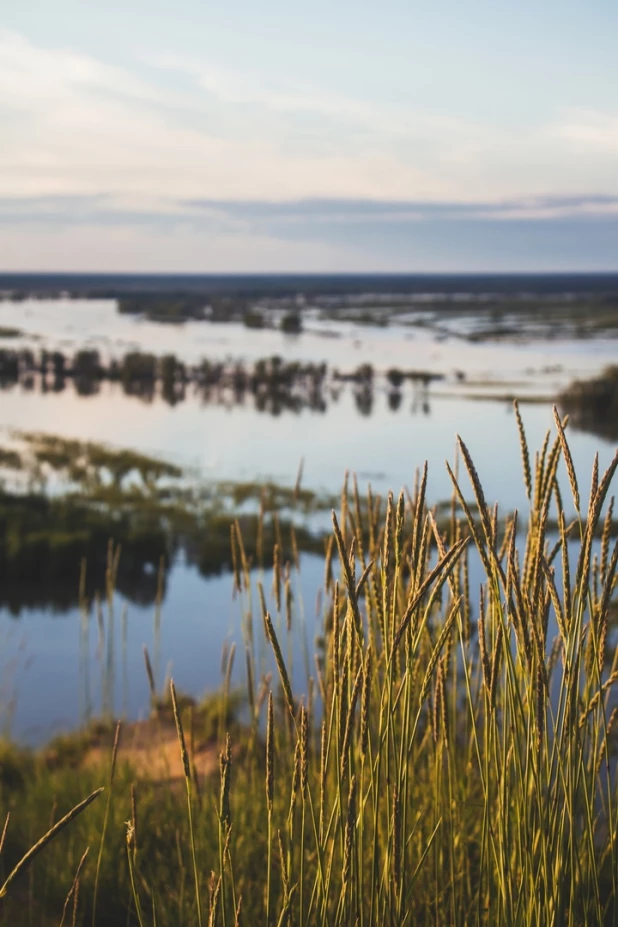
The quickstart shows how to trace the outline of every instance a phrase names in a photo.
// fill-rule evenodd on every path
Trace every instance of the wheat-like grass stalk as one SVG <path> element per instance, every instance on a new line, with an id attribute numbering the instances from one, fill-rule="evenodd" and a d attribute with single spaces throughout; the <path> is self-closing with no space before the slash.
<path id="1" fill-rule="evenodd" d="M 604 521 L 602 534 L 600 564 L 600 570 L 602 581 L 606 578 L 609 545 L 612 529 L 612 523 L 614 503 L 614 495 L 610 500 Z"/>
<path id="2" fill-rule="evenodd" d="M 287 706 L 291 716 L 293 719 L 295 712 L 293 695 L 289 678 L 277 636 L 273 626 L 270 614 L 267 612 L 264 616 L 264 620 L 266 635 L 272 647 L 284 694 Z"/>
<path id="3" fill-rule="evenodd" d="M 219 815 L 220 821 L 226 834 L 231 827 L 230 792 L 231 766 L 232 762 L 231 743 L 229 732 L 226 736 L 225 749 L 220 755 L 220 792 Z"/>
<path id="4" fill-rule="evenodd" d="M 266 796 L 268 812 L 272 813 L 274 794 L 274 709 L 272 692 L 269 692 L 268 697 L 267 717 L 266 740 Z"/>
<path id="5" fill-rule="evenodd" d="M 156 686 L 154 674 L 148 649 L 146 645 L 143 645 L 143 651 L 146 671 L 149 687 L 151 702 L 151 706 L 154 706 L 156 702 Z"/>
<path id="6" fill-rule="evenodd" d="M 209 900 L 209 927 L 215 927 L 217 920 L 217 913 L 219 906 L 219 901 L 221 893 L 222 880 L 222 876 L 215 877 L 214 871 L 211 878 L 211 884 Z"/>
<path id="7" fill-rule="evenodd" d="M 430 685 L 439 659 L 443 649 L 449 636 L 460 607 L 460 600 L 458 599 L 454 604 L 445 622 L 429 660 L 421 688 L 419 698 L 420 705 L 422 705 L 426 699 L 429 692 Z"/>
<path id="8" fill-rule="evenodd" d="M 350 882 L 355 831 L 356 827 L 356 799 L 357 785 L 356 776 L 353 775 L 350 782 L 345 829 L 344 856 L 343 867 L 343 884 L 346 885 Z"/>
<path id="9" fill-rule="evenodd" d="M 354 721 L 355 708 L 363 679 L 363 667 L 359 666 L 355 679 L 347 710 L 341 749 L 341 780 L 345 779 L 348 763 L 348 758 L 352 732 Z"/>
<path id="10" fill-rule="evenodd" d="M 320 840 L 323 840 L 324 830 L 324 823 L 326 800 L 327 776 L 327 761 L 328 739 L 326 721 L 324 720 L 321 726 L 320 753 L 320 797 L 319 820 L 319 830 Z"/>
<path id="11" fill-rule="evenodd" d="M 371 649 L 368 648 L 363 669 L 363 674 L 361 698 L 361 717 L 360 740 L 360 750 L 362 759 L 366 759 L 369 743 L 369 725 L 370 705 L 372 674 L 372 666 Z"/>
<path id="12" fill-rule="evenodd" d="M 63 927 L 71 899 L 75 895 L 77 895 L 81 871 L 85 863 L 89 851 L 89 847 L 87 847 L 79 861 L 73 882 L 66 898 L 59 927 Z M 75 902 L 74 911 L 78 907 Z"/>
<path id="13" fill-rule="evenodd" d="M 532 493 L 532 479 L 530 463 L 530 458 L 527 440 L 524 425 L 521 416 L 517 399 L 513 404 L 516 418 L 519 436 L 522 462 L 524 477 L 524 481 L 527 497 L 530 501 Z"/>
<path id="14" fill-rule="evenodd" d="M 230 526 L 230 544 L 232 563 L 233 591 L 233 595 L 240 594 L 241 590 L 240 573 L 238 559 L 237 536 L 237 529 L 236 522 L 233 522 Z"/>
<path id="15" fill-rule="evenodd" d="M 580 512 L 580 498 L 576 474 L 570 449 L 565 434 L 563 425 L 555 405 L 553 411 L 554 418 L 567 471 L 567 473 L 576 510 Z"/>
<path id="16" fill-rule="evenodd" d="M 268 822 L 267 853 L 266 916 L 266 924 L 269 925 L 271 897 L 271 874 L 272 816 L 274 796 L 274 711 L 272 691 L 269 691 L 268 696 L 266 742 L 266 766 L 265 781 Z"/>
<path id="17" fill-rule="evenodd" d="M 114 779 L 118 752 L 121 728 L 121 722 L 119 721 L 116 726 L 111 758 L 109 777 L 109 785 L 104 818 L 97 860 L 93 893 L 92 914 L 92 921 L 93 927 L 96 925 L 96 919 L 97 899 L 100 871 L 108 826 L 113 790 Z"/>
<path id="18" fill-rule="evenodd" d="M 414 597 L 408 605 L 394 637 L 392 649 L 393 654 L 397 648 L 415 612 L 423 597 L 435 582 L 438 577 L 444 577 L 452 569 L 462 553 L 469 539 L 464 538 L 444 555 L 425 580 Z"/>
<path id="19" fill-rule="evenodd" d="M 190 764 L 185 739 L 183 726 L 178 707 L 176 691 L 173 680 L 170 680 L 170 692 L 174 718 L 180 750 L 181 760 L 184 774 L 187 799 L 187 809 L 188 813 L 195 892 L 195 899 L 198 923 L 199 927 L 202 927 L 202 916 L 200 886 L 194 828 L 192 802 L 192 782 Z"/>
<path id="20" fill-rule="evenodd" d="M 591 484 L 589 500 L 589 510 L 593 504 L 598 491 L 599 477 L 599 455 L 596 451 L 593 461 L 593 465 L 591 479 Z"/>
<path id="21" fill-rule="evenodd" d="M 281 570 L 281 554 L 279 545 L 275 544 L 273 552 L 273 590 L 277 611 L 279 614 L 281 611 L 281 585 L 282 581 Z"/>
<path id="22" fill-rule="evenodd" d="M 7 811 L 3 828 L 2 833 L 0 836 L 0 856 L 1 856 L 4 846 L 6 839 L 7 832 L 10 819 L 10 811 Z"/>
<path id="23" fill-rule="evenodd" d="M 392 838 L 392 877 L 395 896 L 399 895 L 401 887 L 401 807 L 399 793 L 396 783 L 393 789 L 392 810 L 391 826 Z"/>
<path id="24" fill-rule="evenodd" d="M 88 797 L 79 803 L 53 826 L 28 850 L 11 871 L 0 888 L 0 900 L 7 895 L 12 884 L 20 874 L 24 872 L 43 849 L 97 798 L 105 789 L 101 787 L 92 792 Z"/>
<path id="25" fill-rule="evenodd" d="M 138 824 L 137 801 L 137 792 L 135 783 L 132 783 L 130 788 L 131 810 L 131 822 L 133 838 L 133 845 L 134 857 L 136 854 L 139 846 L 138 839 Z"/>

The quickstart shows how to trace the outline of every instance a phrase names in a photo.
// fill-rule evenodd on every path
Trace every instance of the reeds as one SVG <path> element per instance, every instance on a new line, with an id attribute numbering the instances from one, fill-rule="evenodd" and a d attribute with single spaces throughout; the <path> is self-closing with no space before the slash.
<path id="1" fill-rule="evenodd" d="M 601 479 L 593 473 L 589 515 L 571 541 L 557 479 L 559 457 L 563 457 L 576 511 L 581 499 L 563 422 L 556 416 L 557 438 L 539 453 L 533 473 L 523 421 L 516 409 L 529 511 L 527 530 L 518 532 L 522 517 L 500 521 L 497 507 L 489 509 L 478 471 L 463 440 L 459 448 L 475 501 L 474 509 L 452 470 L 455 504 L 449 537 L 441 534 L 424 500 L 425 474 L 412 499 L 388 500 L 383 530 L 375 525 L 372 508 L 363 524 L 357 486 L 350 502 L 344 490 L 341 521 L 333 514 L 334 544 L 328 546 L 324 613 L 327 662 L 321 665 L 320 764 L 306 776 L 307 807 L 320 807 L 314 831 L 289 827 L 289 844 L 310 908 L 295 910 L 299 923 L 519 923 L 524 924 L 617 923 L 616 770 L 611 760 L 616 715 L 612 703 L 617 660 L 610 615 L 618 562 L 618 548 L 610 550 L 611 513 L 600 521 L 615 462 Z M 277 638 L 266 624 L 288 712 L 296 718 Z M 470 573 L 484 572 L 479 596 L 472 602 Z M 340 581 L 332 583 L 332 546 L 339 553 Z M 594 572 L 591 568 L 592 547 L 601 528 L 601 550 Z M 560 530 L 557 538 L 547 530 L 553 503 Z M 278 753 L 277 766 L 293 778 L 293 763 Z M 306 713 L 300 709 L 301 742 L 306 740 Z M 579 566 L 573 583 L 569 563 L 577 553 Z M 471 615 L 477 615 L 478 637 L 472 633 Z M 593 648 L 594 660 L 586 662 L 586 646 Z M 271 814 L 276 820 L 278 802 L 275 795 Z M 359 554 L 362 584 L 356 581 Z M 592 590 L 592 572 L 600 588 Z M 360 720 L 354 715 L 360 697 Z"/>
<path id="2" fill-rule="evenodd" d="M 587 516 L 580 512 L 579 490 L 563 422 L 556 418 L 557 438 L 547 439 L 532 468 L 522 418 L 517 414 L 529 514 L 514 513 L 504 520 L 487 504 L 480 473 L 462 440 L 459 450 L 475 503 L 452 469 L 453 503 L 449 525 L 440 527 L 426 503 L 426 469 L 412 494 L 361 505 L 356 484 L 349 500 L 345 488 L 340 518 L 334 517 L 323 591 L 319 686 L 301 690 L 272 621 L 263 586 L 253 598 L 261 612 L 270 662 L 260 679 L 252 645 L 245 651 L 253 721 L 233 764 L 229 740 L 221 741 L 220 782 L 204 783 L 204 800 L 198 814 L 193 807 L 191 766 L 173 684 L 172 701 L 186 786 L 188 827 L 181 825 L 178 795 L 140 819 L 140 853 L 148 862 L 149 878 L 129 867 L 139 922 L 151 923 L 146 912 L 156 907 L 158 923 L 202 924 L 200 897 L 210 897 L 209 924 L 348 925 L 479 924 L 540 925 L 618 924 L 618 801 L 616 771 L 618 652 L 616 645 L 615 600 L 618 547 L 610 545 L 612 501 L 603 513 L 618 457 L 601 477 L 595 469 Z M 557 478 L 562 455 L 578 518 L 569 526 Z M 273 596 L 280 618 L 279 635 L 295 633 L 295 625 L 282 619 L 281 562 L 277 551 Z M 192 872 L 194 891 L 184 892 L 185 875 Z M 298 563 L 285 570 L 286 588 Z M 242 586 L 253 582 L 248 568 Z M 179 862 L 170 867 L 175 845 Z"/>

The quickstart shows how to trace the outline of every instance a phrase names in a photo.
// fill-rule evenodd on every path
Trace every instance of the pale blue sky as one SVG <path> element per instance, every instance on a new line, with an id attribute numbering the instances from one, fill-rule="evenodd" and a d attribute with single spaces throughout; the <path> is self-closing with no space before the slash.
<path id="1" fill-rule="evenodd" d="M 77 0 L 0 0 L 0 269 L 225 271 L 330 270 L 507 270 L 618 269 L 618 2 L 499 2 L 443 0 L 432 2 L 241 2 L 110 0 L 104 4 Z"/>

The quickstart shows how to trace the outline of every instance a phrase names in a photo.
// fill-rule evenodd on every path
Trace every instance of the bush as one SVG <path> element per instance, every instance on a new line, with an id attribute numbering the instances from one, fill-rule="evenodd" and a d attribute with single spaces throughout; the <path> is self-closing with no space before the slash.
<path id="1" fill-rule="evenodd" d="M 300 313 L 296 312 L 289 312 L 283 316 L 280 323 L 280 327 L 283 332 L 289 334 L 298 334 L 302 332 L 302 321 Z"/>

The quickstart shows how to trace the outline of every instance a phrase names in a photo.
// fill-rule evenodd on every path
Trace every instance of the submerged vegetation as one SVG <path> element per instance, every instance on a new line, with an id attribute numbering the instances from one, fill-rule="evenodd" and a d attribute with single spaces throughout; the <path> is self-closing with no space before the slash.
<path id="1" fill-rule="evenodd" d="M 170 463 L 135 452 L 43 434 L 19 433 L 12 436 L 16 447 L 0 449 L 0 467 L 19 485 L 10 490 L 0 482 L 0 603 L 17 615 L 23 607 L 51 606 L 59 610 L 78 605 L 85 595 L 89 600 L 105 583 L 110 544 L 121 553 L 116 570 L 117 589 L 126 599 L 141 604 L 153 604 L 164 591 L 168 572 L 179 553 L 205 577 L 231 569 L 230 531 L 236 523 L 244 533 L 248 562 L 263 566 L 265 554 L 276 542 L 288 560 L 300 552 L 322 553 L 324 532 L 293 521 L 293 512 L 306 515 L 328 509 L 333 502 L 299 486 L 289 488 L 272 484 L 224 482 L 189 486 L 181 469 Z M 48 496 L 45 488 L 50 480 L 62 491 Z"/>
<path id="2" fill-rule="evenodd" d="M 310 296 L 302 291 L 285 295 L 258 295 L 259 291 L 226 295 L 172 294 L 147 293 L 119 298 L 118 312 L 138 314 L 154 322 L 173 323 L 194 320 L 225 322 L 242 321 L 249 328 L 266 328 L 278 325 L 284 332 L 299 333 L 303 330 L 303 316 L 309 308 L 322 319 L 342 320 L 361 325 L 383 327 L 399 322 L 432 330 L 438 338 L 458 337 L 473 343 L 500 340 L 549 340 L 557 338 L 586 338 L 618 335 L 618 292 L 610 286 L 602 291 L 565 292 L 536 290 L 531 280 L 531 289 L 501 291 L 502 285 L 488 291 L 426 292 L 375 292 L 335 294 L 327 291 Z"/>
<path id="3" fill-rule="evenodd" d="M 274 540 L 272 589 L 262 587 L 263 572 L 250 569 L 251 536 L 235 521 L 231 534 L 232 577 L 241 612 L 245 708 L 232 720 L 234 647 L 227 654 L 223 687 L 205 727 L 199 709 L 178 696 L 172 682 L 164 708 L 146 655 L 154 713 L 151 755 L 169 756 L 169 730 L 175 732 L 175 762 L 153 777 L 127 748 L 135 732 L 130 725 L 115 738 L 108 730 L 109 759 L 95 761 L 84 745 L 31 755 L 6 745 L 0 760 L 0 801 L 7 821 L 0 858 L 0 895 L 7 924 L 54 924 L 64 921 L 87 925 L 432 924 L 611 925 L 618 920 L 618 786 L 616 773 L 618 652 L 615 621 L 618 548 L 610 539 L 617 454 L 603 475 L 595 465 L 588 499 L 574 470 L 564 425 L 556 412 L 556 430 L 532 462 L 521 418 L 516 408 L 529 513 L 500 516 L 485 497 L 479 475 L 463 441 L 458 444 L 466 481 L 450 470 L 454 496 L 444 524 L 428 509 L 426 467 L 410 495 L 360 498 L 356 485 L 344 488 L 326 548 L 320 631 L 313 668 L 309 659 L 299 675 L 292 644 L 300 622 L 300 605 L 291 593 L 300 564 Z M 209 773 L 202 763 L 206 742 L 220 756 L 217 770 Z M 86 795 L 93 804 L 76 808 L 70 823 L 55 824 Z M 47 831 L 46 844 L 33 862 L 27 850 Z M 104 586 L 110 605 L 115 595 L 113 570 Z M 470 581 L 477 565 L 484 576 L 479 590 Z M 561 458 L 568 480 L 557 482 Z M 551 519 L 558 527 L 557 539 L 547 533 Z"/>
<path id="4" fill-rule="evenodd" d="M 155 293 L 121 297 L 118 301 L 118 310 L 120 314 L 142 315 L 150 321 L 179 324 L 191 319 L 206 319 L 205 302 L 203 297 L 188 294 L 182 295 L 176 294 L 163 295 Z"/>
<path id="5" fill-rule="evenodd" d="M 549 339 L 561 336 L 582 338 L 617 334 L 618 280 L 615 274 L 486 274 L 480 275 L 406 274 L 194 275 L 139 275 L 1 274 L 0 295 L 10 300 L 67 298 L 116 300 L 120 313 L 136 315 L 158 322 L 175 324 L 190 320 L 247 322 L 251 327 L 267 327 L 280 323 L 281 316 L 297 317 L 302 325 L 307 314 L 381 327 L 395 321 L 432 328 L 438 338 L 452 335 L 474 341 L 527 337 Z"/>

